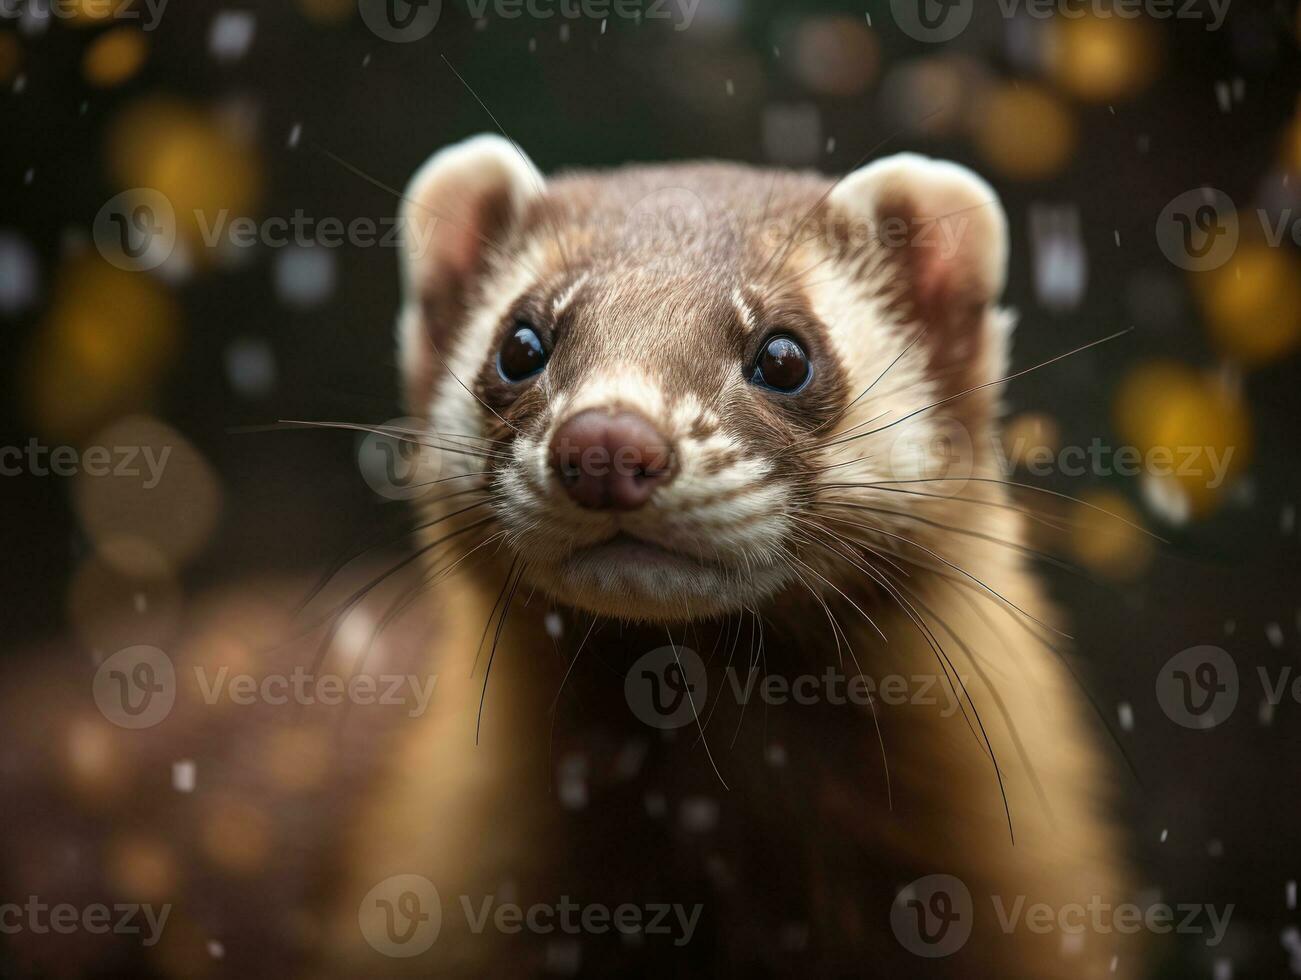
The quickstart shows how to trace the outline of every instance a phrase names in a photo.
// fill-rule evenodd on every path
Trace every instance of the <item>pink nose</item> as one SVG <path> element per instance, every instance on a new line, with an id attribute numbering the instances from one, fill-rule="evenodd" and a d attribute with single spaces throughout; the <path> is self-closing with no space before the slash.
<path id="1" fill-rule="evenodd" d="M 673 455 L 669 441 L 644 417 L 629 410 L 613 414 L 601 408 L 580 412 L 565 422 L 553 437 L 550 448 L 550 462 L 567 494 L 581 507 L 592 509 L 630 511 L 644 506 L 657 488 L 671 480 L 674 474 Z"/>

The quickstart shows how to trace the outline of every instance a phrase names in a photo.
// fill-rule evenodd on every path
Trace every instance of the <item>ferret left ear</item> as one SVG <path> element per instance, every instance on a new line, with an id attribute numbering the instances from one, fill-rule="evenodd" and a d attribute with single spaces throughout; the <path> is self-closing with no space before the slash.
<path id="1" fill-rule="evenodd" d="M 884 259 L 884 272 L 898 288 L 887 293 L 924 327 L 923 341 L 939 369 L 962 364 L 973 370 L 953 372 L 987 374 L 1004 356 L 999 318 L 990 315 L 1004 288 L 1007 262 L 1007 220 L 994 188 L 971 171 L 956 164 L 905 152 L 864 166 L 842 180 L 827 199 L 831 209 L 850 222 L 849 239 L 866 243 L 865 260 Z"/>
<path id="2" fill-rule="evenodd" d="M 403 195 L 400 221 L 403 238 L 402 269 L 404 304 L 397 334 L 407 404 L 414 414 L 424 416 L 438 358 L 445 356 L 466 313 L 466 308 L 493 257 L 502 255 L 530 204 L 543 194 L 544 179 L 518 146 L 495 134 L 478 135 L 438 151 L 414 174 Z"/>

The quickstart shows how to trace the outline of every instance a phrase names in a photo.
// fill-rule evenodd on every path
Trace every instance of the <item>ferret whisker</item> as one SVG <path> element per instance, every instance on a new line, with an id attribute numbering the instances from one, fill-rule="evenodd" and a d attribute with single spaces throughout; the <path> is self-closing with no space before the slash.
<path id="1" fill-rule="evenodd" d="M 1073 524 L 1079 524 L 1063 516 L 1010 501 L 968 497 L 956 494 L 932 493 L 885 485 L 879 481 L 873 482 L 869 481 L 858 483 L 824 484 L 828 488 L 836 487 L 871 490 L 896 493 L 927 498 L 942 502 L 950 501 L 990 507 L 1014 512 L 1048 528 L 1058 531 L 1066 531 Z"/>
<path id="2" fill-rule="evenodd" d="M 548 771 L 552 781 L 554 780 L 554 737 L 559 703 L 571 675 L 584 648 L 600 620 L 598 616 L 592 616 L 590 624 L 573 656 L 570 660 L 549 710 L 551 717 L 548 744 Z"/>
<path id="3" fill-rule="evenodd" d="M 429 529 L 446 520 L 491 502 L 488 497 L 467 507 L 457 510 L 431 521 L 420 523 L 387 540 L 374 543 L 361 550 L 333 563 L 322 575 L 295 609 L 295 615 L 300 615 L 343 569 L 353 562 L 375 551 L 398 544 L 414 534 Z M 472 487 L 442 496 L 435 499 L 442 501 L 469 494 L 486 492 L 483 488 Z M 323 620 L 312 627 L 308 632 L 320 626 Z"/>
<path id="4" fill-rule="evenodd" d="M 1001 385 L 1120 337 L 1131 333 L 1134 328 L 1126 328 L 1073 349 L 1001 378 L 977 384 L 908 413 L 896 420 L 874 429 L 835 441 L 829 445 L 836 445 L 879 433 L 923 413 L 981 390 Z"/>
<path id="5" fill-rule="evenodd" d="M 475 744 L 479 744 L 482 718 L 490 676 L 499 642 L 507 620 L 513 600 L 519 585 L 527 570 L 527 563 L 522 563 L 520 568 L 508 593 L 497 626 L 485 671 L 476 721 Z"/>
<path id="6" fill-rule="evenodd" d="M 1015 833 L 1004 781 L 997 755 L 977 707 L 951 658 L 933 631 L 925 622 L 907 597 L 878 571 L 853 563 L 875 579 L 895 600 L 931 646 L 938 658 L 960 707 L 964 696 L 981 734 L 977 737 L 978 743 L 983 742 L 983 748 L 993 766 L 1004 808 L 1011 842 L 1015 845 Z M 963 708 L 964 718 L 971 729 L 971 719 Z"/>
<path id="7" fill-rule="evenodd" d="M 412 563 L 420 559 L 442 543 L 460 535 L 489 523 L 493 518 L 487 517 L 469 524 L 416 549 L 352 594 L 330 618 L 330 624 L 320 644 L 314 663 L 314 671 L 319 674 L 328 656 L 334 640 L 347 616 L 375 588 Z"/>
<path id="8" fill-rule="evenodd" d="M 837 500 L 827 500 L 826 505 L 898 517 L 947 531 L 981 540 L 1006 548 L 1024 556 L 1036 559 L 1073 573 L 1088 577 L 1079 567 L 1046 552 L 990 534 L 941 522 L 918 514 L 884 508 L 853 502 Z M 851 525 L 870 532 L 876 530 L 875 525 L 850 521 L 827 514 L 821 514 L 827 519 Z"/>

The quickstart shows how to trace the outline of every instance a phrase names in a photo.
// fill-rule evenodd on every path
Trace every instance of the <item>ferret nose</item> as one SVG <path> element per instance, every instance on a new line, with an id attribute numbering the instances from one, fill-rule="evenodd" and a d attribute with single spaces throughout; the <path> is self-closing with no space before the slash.
<path id="1" fill-rule="evenodd" d="M 562 424 L 553 437 L 550 447 L 550 462 L 567 494 L 580 506 L 589 509 L 629 511 L 644 506 L 658 487 L 668 483 L 674 475 L 674 458 L 670 442 L 642 415 L 626 410 L 613 413 L 602 409 L 591 409 L 580 412 Z"/>

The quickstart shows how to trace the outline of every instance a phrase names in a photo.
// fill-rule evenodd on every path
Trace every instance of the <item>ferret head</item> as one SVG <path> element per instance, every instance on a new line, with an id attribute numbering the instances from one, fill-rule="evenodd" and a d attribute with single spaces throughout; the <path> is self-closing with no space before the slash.
<path id="1" fill-rule="evenodd" d="M 834 183 L 820 176 L 713 163 L 644 167 L 544 178 L 516 146 L 498 137 L 480 136 L 439 152 L 416 174 L 403 199 L 405 304 L 398 327 L 404 386 L 412 412 L 428 423 L 421 441 L 442 463 L 426 505 L 434 519 L 452 514 L 518 568 L 523 583 L 573 607 L 629 619 L 673 621 L 753 608 L 785 589 L 835 589 L 873 541 L 883 554 L 901 554 L 900 533 L 919 540 L 936 529 L 897 516 L 952 497 L 957 482 L 984 470 L 994 382 L 1004 357 L 1004 317 L 994 308 L 1005 268 L 1005 218 L 989 185 L 957 166 L 906 154 L 871 164 Z"/>

